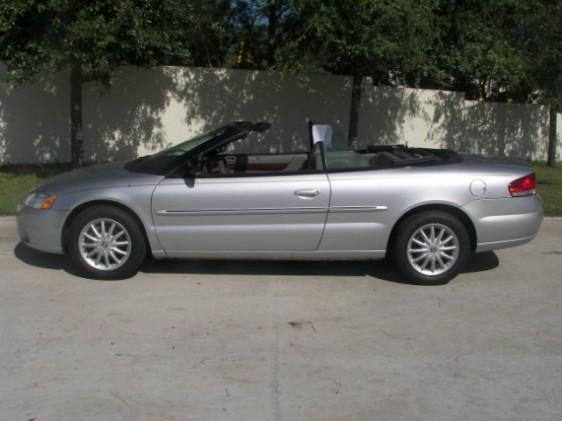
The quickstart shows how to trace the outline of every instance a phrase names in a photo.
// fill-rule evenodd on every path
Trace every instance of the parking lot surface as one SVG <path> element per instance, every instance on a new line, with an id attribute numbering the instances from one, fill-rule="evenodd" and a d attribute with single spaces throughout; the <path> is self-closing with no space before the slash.
<path id="1" fill-rule="evenodd" d="M 0 420 L 19 420 L 285 420 L 562 420 L 562 219 L 546 219 L 538 237 L 528 245 L 477 256 L 469 268 L 446 286 L 426 287 L 403 284 L 388 263 L 358 262 L 148 261 L 136 277 L 122 281 L 95 281 L 74 276 L 61 256 L 41 254 L 18 244 L 14 218 L 0 218 Z"/>

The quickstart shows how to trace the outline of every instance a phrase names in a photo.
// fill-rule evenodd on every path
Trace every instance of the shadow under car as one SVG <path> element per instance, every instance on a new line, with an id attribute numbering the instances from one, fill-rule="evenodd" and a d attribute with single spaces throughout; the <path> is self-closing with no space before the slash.
<path id="1" fill-rule="evenodd" d="M 373 261 L 366 260 L 358 261 L 307 261 L 285 260 L 230 260 L 176 259 L 158 260 L 148 257 L 140 268 L 138 272 L 154 274 L 163 273 L 172 274 L 255 275 L 314 276 L 368 276 L 392 282 L 404 283 L 388 259 Z M 16 258 L 28 265 L 46 269 L 61 270 L 76 276 L 76 272 L 66 257 L 62 255 L 46 253 L 32 249 L 20 242 L 15 246 L 14 253 Z M 491 270 L 499 266 L 499 260 L 494 251 L 474 254 L 469 263 L 462 273 L 473 273 Z"/>

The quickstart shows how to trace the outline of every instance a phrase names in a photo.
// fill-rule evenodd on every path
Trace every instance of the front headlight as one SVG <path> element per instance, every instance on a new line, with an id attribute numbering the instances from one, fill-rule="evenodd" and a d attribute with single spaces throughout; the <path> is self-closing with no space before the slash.
<path id="1" fill-rule="evenodd" d="M 54 205 L 56 201 L 56 195 L 52 193 L 48 192 L 35 191 L 28 194 L 23 198 L 22 203 L 23 205 L 38 209 L 51 209 Z"/>

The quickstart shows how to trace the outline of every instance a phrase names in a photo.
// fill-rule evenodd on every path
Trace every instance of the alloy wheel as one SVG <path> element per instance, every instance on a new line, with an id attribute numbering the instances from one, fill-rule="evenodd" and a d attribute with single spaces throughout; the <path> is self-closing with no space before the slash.
<path id="1" fill-rule="evenodd" d="M 407 244 L 407 257 L 410 264 L 417 272 L 426 276 L 435 276 L 440 275 L 448 271 L 456 262 L 458 258 L 460 249 L 460 245 L 458 237 L 452 229 L 445 225 L 437 223 L 430 223 L 418 228 L 411 236 Z"/>
<path id="2" fill-rule="evenodd" d="M 128 259 L 131 253 L 131 238 L 128 232 L 124 226 L 115 220 L 108 218 L 99 218 L 90 222 L 83 227 L 78 238 L 80 254 L 86 263 L 91 267 L 98 270 L 107 271 L 115 270 L 123 266 Z"/>

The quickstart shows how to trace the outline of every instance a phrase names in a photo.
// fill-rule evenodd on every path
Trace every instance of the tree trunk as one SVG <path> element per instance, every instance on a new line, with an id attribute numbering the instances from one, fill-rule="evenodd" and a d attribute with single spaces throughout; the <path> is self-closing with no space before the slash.
<path id="1" fill-rule="evenodd" d="M 83 165 L 83 134 L 82 111 L 82 70 L 80 64 L 73 64 L 71 68 L 70 77 L 70 135 L 71 157 L 71 163 L 73 168 L 79 167 Z"/>
<path id="2" fill-rule="evenodd" d="M 552 106 L 549 110 L 549 131 L 548 152 L 547 165 L 554 168 L 556 161 L 557 134 L 557 114 L 554 108 Z"/>
<path id="3" fill-rule="evenodd" d="M 363 76 L 354 75 L 352 85 L 352 91 L 349 122 L 348 143 L 350 147 L 357 139 L 358 133 L 358 129 L 359 111 L 361 99 L 362 89 Z"/>
<path id="4" fill-rule="evenodd" d="M 272 0 L 268 6 L 268 65 L 273 67 L 275 60 L 275 51 L 276 43 L 278 18 L 277 13 L 277 5 Z"/>

